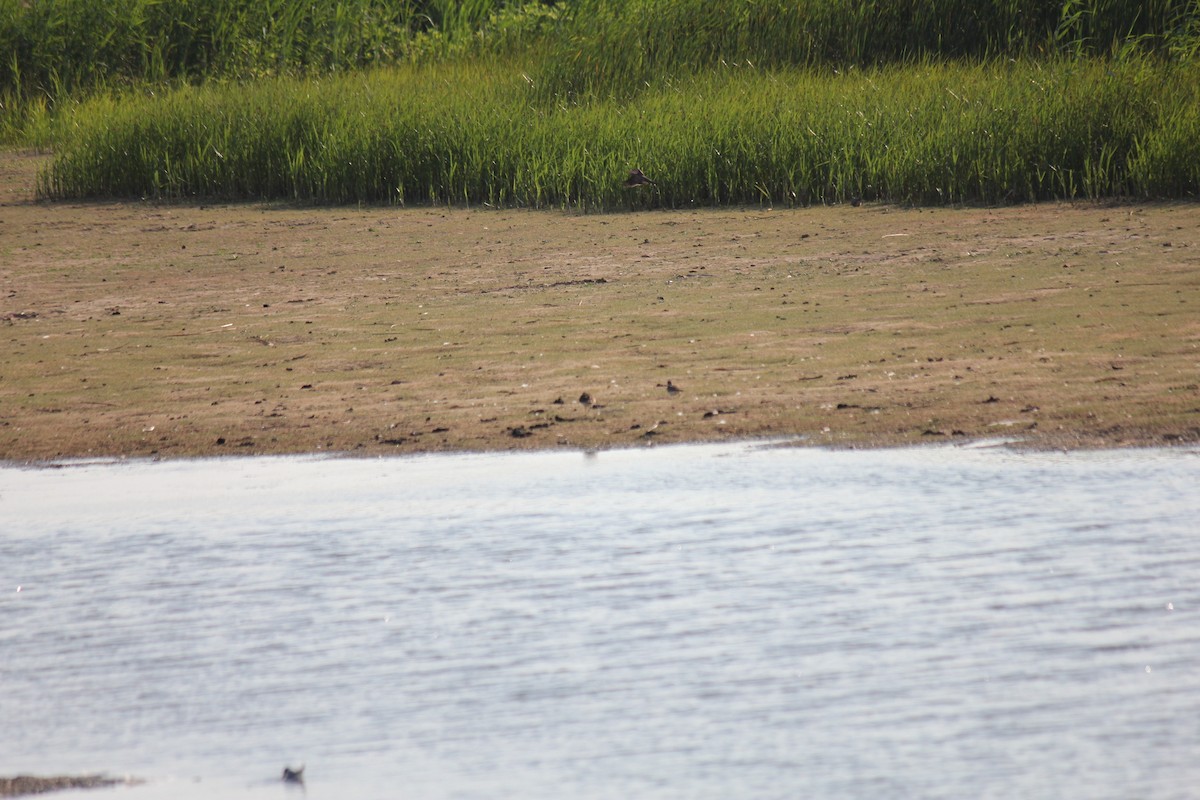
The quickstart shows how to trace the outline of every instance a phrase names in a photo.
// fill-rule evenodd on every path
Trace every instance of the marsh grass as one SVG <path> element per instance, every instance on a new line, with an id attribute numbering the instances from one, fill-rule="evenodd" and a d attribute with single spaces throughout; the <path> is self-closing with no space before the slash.
<path id="1" fill-rule="evenodd" d="M 54 108 L 96 94 L 146 87 L 163 88 L 214 81 L 242 81 L 278 75 L 323 75 L 406 61 L 450 59 L 477 49 L 502 50 L 538 34 L 558 13 L 539 3 L 505 3 L 501 0 L 341 0 L 317 3 L 287 0 L 0 0 L 0 141 L 27 143 L 27 122 L 36 136 L 39 108 Z"/>
<path id="2" fill-rule="evenodd" d="M 751 64 L 766 68 L 829 65 L 845 68 L 938 59 L 1045 56 L 1050 54 L 1103 55 L 1133 42 L 1146 51 L 1192 53 L 1199 38 L 1200 14 L 1194 0 L 675 0 L 341 0 L 324 3 L 281 0 L 0 0 L 0 93 L 13 97 L 43 95 L 51 98 L 134 84 L 245 78 L 284 74 L 324 74 L 407 60 L 519 49 L 548 55 L 540 83 L 551 92 L 626 93 L 649 80 L 723 64 Z"/>
<path id="3" fill-rule="evenodd" d="M 801 205 L 859 199 L 911 203 L 996 203 L 1058 198 L 1191 196 L 1200 188 L 1200 66 L 1130 58 L 1003 62 L 980 65 L 936 63 L 853 71 L 725 68 L 650 84 L 633 100 L 598 99 L 585 103 L 544 105 L 531 78 L 509 62 L 477 60 L 313 79 L 279 78 L 232 86 L 187 87 L 159 96 L 96 98 L 63 117 L 57 158 L 40 183 L 43 195 L 57 198 L 99 196 L 275 198 L 324 203 L 420 203 L 604 209 L 730 204 Z M 635 193 L 620 188 L 621 180 L 634 165 L 645 170 L 658 184 Z"/>
<path id="4" fill-rule="evenodd" d="M 532 0 L 350 0 L 322 5 L 289 0 L 48 0 L 42 3 L 0 0 L 0 43 L 13 53 L 0 67 L 0 140 L 52 144 L 59 157 L 40 183 L 46 197 L 279 198 L 322 203 L 442 203 L 599 209 L 722 204 L 804 205 L 860 198 L 916 203 L 1000 202 L 1100 196 L 1189 197 L 1196 193 L 1200 11 L 1195 0 L 888 0 L 576 0 L 551 6 Z M 619 180 L 635 165 L 651 173 L 658 185 L 639 192 L 622 192 Z"/>
<path id="5" fill-rule="evenodd" d="M 1104 56 L 1133 46 L 1144 52 L 1194 52 L 1200 13 L 1194 0 L 1061 0 L 784 0 L 624 0 L 576 0 L 559 36 L 549 41 L 541 88 L 548 95 L 569 98 L 594 94 L 628 96 L 659 77 L 684 75 L 723 65 L 745 65 L 768 69 L 829 67 L 843 69 L 944 60 Z"/>
<path id="6" fill-rule="evenodd" d="M 17 0 L 0 0 L 0 52 L 8 54 L 0 63 L 0 89 L 58 97 L 64 94 L 135 83 L 250 77 L 297 72 L 313 74 L 391 62 L 401 58 L 415 35 L 434 29 L 450 35 L 466 35 L 488 17 L 498 4 L 493 0 L 451 3 L 446 0 L 341 0 L 324 4 L 293 0 L 44 0 L 34 3 Z"/>

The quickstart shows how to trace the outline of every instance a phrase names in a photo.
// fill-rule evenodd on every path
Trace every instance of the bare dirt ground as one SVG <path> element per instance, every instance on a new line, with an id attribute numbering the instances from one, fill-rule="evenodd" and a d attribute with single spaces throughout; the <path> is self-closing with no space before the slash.
<path id="1" fill-rule="evenodd" d="M 369 454 L 560 447 L 590 448 L 799 434 L 818 445 L 869 446 L 1016 436 L 1038 448 L 1200 443 L 1200 204 L 1052 204 L 1006 208 L 908 209 L 889 206 L 686 210 L 593 215 L 554 211 L 424 208 L 314 208 L 275 204 L 177 205 L 138 202 L 50 203 L 34 200 L 35 175 L 45 156 L 5 152 L 0 166 L 0 460 L 108 456 L 170 457 L 331 451 Z"/>

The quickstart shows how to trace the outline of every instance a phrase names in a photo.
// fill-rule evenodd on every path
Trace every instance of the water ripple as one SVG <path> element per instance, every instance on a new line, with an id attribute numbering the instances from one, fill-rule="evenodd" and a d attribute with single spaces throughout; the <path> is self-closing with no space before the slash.
<path id="1" fill-rule="evenodd" d="M 463 798 L 518 797 L 1187 797 L 1200 776 L 1194 757 L 1200 694 L 1196 528 L 1200 461 L 1193 450 L 1031 454 L 977 447 L 844 452 L 734 445 L 603 453 L 435 456 L 371 461 L 303 458 L 80 465 L 52 471 L 0 467 L 0 718 L 0 773 L 108 770 L 151 777 L 138 798 L 277 797 L 282 764 L 307 762 L 308 796 Z"/>

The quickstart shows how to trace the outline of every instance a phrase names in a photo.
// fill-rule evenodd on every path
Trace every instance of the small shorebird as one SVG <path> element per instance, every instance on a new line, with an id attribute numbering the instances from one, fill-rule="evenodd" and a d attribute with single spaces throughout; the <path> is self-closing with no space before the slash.
<path id="1" fill-rule="evenodd" d="M 304 782 L 303 774 L 304 770 L 303 764 L 299 769 L 293 769 L 287 766 L 283 769 L 282 778 L 283 782 L 303 784 Z"/>
<path id="2" fill-rule="evenodd" d="M 666 384 L 666 389 L 669 394 L 674 395 L 678 394 L 682 391 L 679 387 L 673 384 L 671 380 L 668 380 Z"/>
<path id="3" fill-rule="evenodd" d="M 624 188 L 638 188 L 645 185 L 655 185 L 655 182 L 647 178 L 640 169 L 634 169 L 631 170 L 628 178 L 623 183 Z"/>

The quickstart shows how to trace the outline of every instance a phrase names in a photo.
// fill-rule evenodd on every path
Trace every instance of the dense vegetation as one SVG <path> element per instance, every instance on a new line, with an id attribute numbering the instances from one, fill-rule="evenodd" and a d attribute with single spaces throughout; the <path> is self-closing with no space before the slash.
<path id="1" fill-rule="evenodd" d="M 324 73 L 393 63 L 410 55 L 419 39 L 428 47 L 430 36 L 468 38 L 502 8 L 495 0 L 340 0 L 320 3 L 297 0 L 0 0 L 0 53 L 10 54 L 0 65 L 0 87 L 9 92 L 53 97 L 107 86 L 184 80 L 194 82 L 215 78 L 247 78 L 295 72 Z"/>
<path id="2" fill-rule="evenodd" d="M 934 65 L 833 75 L 804 72 L 784 75 L 747 69 L 712 71 L 646 90 L 632 103 L 614 99 L 539 107 L 527 82 L 485 65 L 468 64 L 311 80 L 270 80 L 244 86 L 183 89 L 165 96 L 95 100 L 72 115 L 73 138 L 61 151 L 44 189 L 53 196 L 108 195 L 282 197 L 328 202 L 438 202 L 611 207 L 627 203 L 735 203 L 800 204 L 860 198 L 926 203 L 1120 195 L 1163 196 L 1192 192 L 1200 183 L 1200 82 L 1195 67 L 1160 66 L 1131 58 L 1120 62 L 1020 62 L 978 66 Z M 658 182 L 634 197 L 623 197 L 619 179 L 636 164 Z"/>
<path id="3" fill-rule="evenodd" d="M 38 3 L 0 0 L 0 43 L 15 55 L 0 70 L 8 139 L 47 142 L 57 156 L 41 187 L 50 196 L 289 198 L 320 202 L 436 202 L 605 208 L 637 205 L 834 202 L 853 197 L 908 202 L 1003 202 L 1060 197 L 1191 197 L 1200 187 L 1200 0 L 624 0 L 530 3 L 358 0 L 321 4 L 284 0 L 44 0 Z M 619 184 L 631 166 L 642 166 L 658 184 L 631 197 Z"/>
<path id="4" fill-rule="evenodd" d="M 602 93 L 627 89 L 661 76 L 733 64 L 749 64 L 759 68 L 846 68 L 921 63 L 929 61 L 1105 56 L 1129 47 L 1161 54 L 1186 55 L 1194 49 L 1200 24 L 1200 5 L 1194 0 L 917 0 L 630 0 L 626 2 L 578 0 L 566 26 L 550 44 L 551 55 L 544 74 L 555 89 Z"/>

